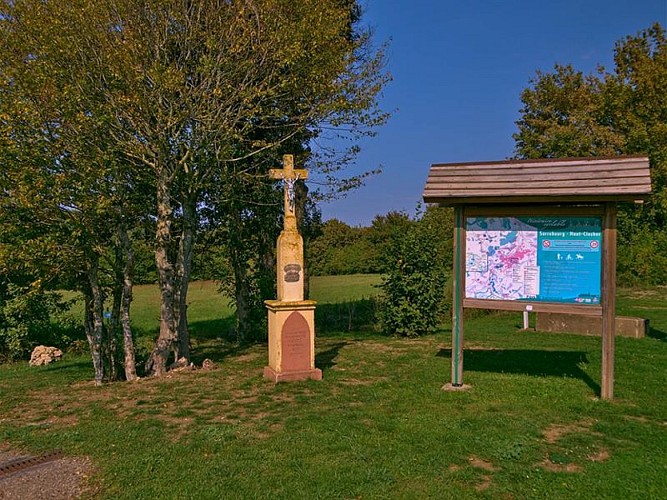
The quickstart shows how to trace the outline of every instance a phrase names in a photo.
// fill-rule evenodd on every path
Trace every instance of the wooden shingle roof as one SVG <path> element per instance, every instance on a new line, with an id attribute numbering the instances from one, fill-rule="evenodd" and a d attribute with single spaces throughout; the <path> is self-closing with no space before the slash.
<path id="1" fill-rule="evenodd" d="M 494 162 L 445 164 L 432 164 L 423 195 L 424 202 L 444 205 L 500 203 L 583 203 L 613 201 L 634 201 L 646 199 L 651 192 L 649 161 L 645 156 L 624 156 L 609 158 L 579 158 L 535 160 L 517 160 Z"/>

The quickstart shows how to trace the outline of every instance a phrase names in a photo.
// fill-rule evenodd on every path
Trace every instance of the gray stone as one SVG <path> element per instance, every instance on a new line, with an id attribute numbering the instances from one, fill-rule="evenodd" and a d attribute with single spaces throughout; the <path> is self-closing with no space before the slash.
<path id="1" fill-rule="evenodd" d="M 583 335 L 600 336 L 602 333 L 602 318 L 593 316 L 583 316 L 558 313 L 537 313 L 536 318 L 536 325 L 535 329 L 538 331 L 558 333 L 574 333 Z M 649 330 L 649 320 L 642 318 L 617 316 L 615 321 L 616 329 L 616 335 L 621 336 L 635 338 L 641 338 L 645 337 Z"/>

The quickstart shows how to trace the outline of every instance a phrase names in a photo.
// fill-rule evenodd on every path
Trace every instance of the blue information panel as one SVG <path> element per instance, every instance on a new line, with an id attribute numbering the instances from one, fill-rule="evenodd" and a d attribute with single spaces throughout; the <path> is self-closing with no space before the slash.
<path id="1" fill-rule="evenodd" d="M 558 216 L 529 216 L 525 217 L 466 217 L 466 298 L 500 300 L 520 300 L 599 305 L 601 292 L 602 223 L 600 217 Z"/>

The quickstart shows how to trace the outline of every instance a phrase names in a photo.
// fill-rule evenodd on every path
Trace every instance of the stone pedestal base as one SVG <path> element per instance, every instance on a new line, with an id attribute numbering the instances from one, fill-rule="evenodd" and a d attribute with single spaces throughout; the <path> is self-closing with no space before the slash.
<path id="1" fill-rule="evenodd" d="M 315 355 L 314 350 L 314 312 L 316 302 L 308 300 L 296 301 L 284 301 L 270 300 L 265 302 L 268 312 L 269 334 L 269 365 L 264 368 L 264 377 L 275 382 L 304 380 L 309 379 L 322 380 L 322 372 L 314 366 Z"/>
<path id="2" fill-rule="evenodd" d="M 311 370 L 303 371 L 292 371 L 279 373 L 269 366 L 264 367 L 264 378 L 273 381 L 274 383 L 286 381 L 315 380 L 322 380 L 322 371 L 316 368 Z"/>

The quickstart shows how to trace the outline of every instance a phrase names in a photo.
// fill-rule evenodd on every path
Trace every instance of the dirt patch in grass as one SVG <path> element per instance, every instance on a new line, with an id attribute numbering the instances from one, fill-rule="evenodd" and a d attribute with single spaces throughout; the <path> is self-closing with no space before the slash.
<path id="1" fill-rule="evenodd" d="M 246 396 L 238 397 L 234 399 L 234 404 L 239 405 L 253 404 L 258 402 L 258 396 L 256 395 L 248 395 Z"/>
<path id="2" fill-rule="evenodd" d="M 286 393 L 281 393 L 277 394 L 271 395 L 271 400 L 274 402 L 289 403 L 293 403 L 297 400 L 296 399 L 295 395 Z"/>
<path id="3" fill-rule="evenodd" d="M 607 449 L 603 448 L 601 449 L 595 453 L 587 457 L 589 461 L 596 462 L 603 462 L 609 459 L 611 455 L 610 456 L 610 452 Z"/>
<path id="4" fill-rule="evenodd" d="M 469 463 L 472 467 L 484 470 L 490 472 L 496 472 L 500 470 L 500 468 L 496 467 L 489 461 L 480 458 L 474 455 L 473 455 L 468 458 Z"/>
<path id="5" fill-rule="evenodd" d="M 29 403 L 20 404 L 13 409 L 9 414 L 10 420 L 14 420 L 20 422 L 27 426 L 54 426 L 63 428 L 77 425 L 80 421 L 79 413 L 83 405 L 79 402 L 65 397 L 61 398 L 55 397 L 51 393 L 34 391 L 29 398 Z"/>
<path id="6" fill-rule="evenodd" d="M 540 467 L 545 470 L 551 472 L 557 472 L 578 473 L 582 472 L 583 468 L 579 465 L 575 463 L 569 463 L 565 464 L 557 463 L 553 462 L 548 456 L 543 461 L 537 464 L 537 467 Z"/>
<path id="7" fill-rule="evenodd" d="M 584 420 L 568 424 L 552 424 L 544 431 L 543 435 L 546 442 L 550 444 L 554 444 L 567 434 L 580 433 L 585 433 L 598 434 L 592 432 L 591 429 L 595 422 L 592 420 Z"/>
<path id="8" fill-rule="evenodd" d="M 260 440 L 268 439 L 277 433 L 281 432 L 284 428 L 284 424 L 280 423 L 274 423 L 269 426 L 268 429 L 261 429 L 263 430 L 256 429 L 252 429 L 250 436 L 255 439 Z"/>
<path id="9" fill-rule="evenodd" d="M 68 414 L 64 415 L 51 415 L 43 422 L 49 426 L 60 427 L 68 427 L 77 425 L 80 421 L 79 417 L 73 414 Z"/>
<path id="10" fill-rule="evenodd" d="M 644 424 L 652 425 L 667 426 L 667 421 L 656 420 L 643 416 L 624 415 L 624 417 L 628 420 L 639 423 Z"/>
<path id="11" fill-rule="evenodd" d="M 353 386 L 369 386 L 379 382 L 386 381 L 389 379 L 386 377 L 370 377 L 365 379 L 351 378 L 341 380 L 340 383 L 344 385 Z"/>
<path id="12" fill-rule="evenodd" d="M 404 353 L 408 350 L 403 346 L 392 344 L 388 344 L 377 342 L 362 342 L 359 348 L 363 351 L 367 351 L 383 353 Z"/>
<path id="13" fill-rule="evenodd" d="M 235 415 L 249 422 L 252 428 L 269 415 L 260 411 L 263 395 L 272 401 L 287 404 L 297 401 L 292 394 L 271 394 L 273 386 L 261 384 L 259 377 L 255 384 L 246 364 L 239 364 L 234 361 L 231 369 L 236 372 L 228 375 L 219 370 L 214 372 L 199 370 L 175 372 L 168 378 L 144 378 L 135 383 L 113 383 L 98 388 L 91 382 L 76 383 L 61 391 L 38 390 L 27 392 L 23 401 L 9 412 L 5 420 L 21 425 L 43 426 L 47 429 L 73 427 L 86 421 L 95 410 L 103 409 L 117 420 L 130 419 L 134 420 L 159 419 L 168 431 L 169 441 L 176 442 L 188 436 L 194 419 L 211 420 L 216 418 Z M 253 353 L 245 356 L 258 356 Z"/>
<path id="14" fill-rule="evenodd" d="M 189 417 L 176 417 L 169 415 L 164 415 L 160 417 L 168 431 L 165 434 L 167 438 L 170 442 L 175 443 L 188 436 L 190 428 L 193 425 L 194 419 Z"/>
<path id="15" fill-rule="evenodd" d="M 492 480 L 491 476 L 487 475 L 483 475 L 481 478 L 481 482 L 476 485 L 475 488 L 476 491 L 481 492 L 486 490 L 491 486 Z"/>
<path id="16" fill-rule="evenodd" d="M 641 423 L 649 423 L 649 419 L 643 416 L 636 416 L 626 415 L 625 418 L 627 418 L 629 420 Z"/>
<path id="17" fill-rule="evenodd" d="M 490 473 L 498 472 L 502 468 L 497 467 L 491 462 L 472 454 L 468 459 L 468 464 L 469 466 L 485 472 L 481 476 L 479 481 L 474 485 L 474 489 L 478 492 L 486 491 L 492 485 L 492 476 Z M 451 473 L 457 473 L 464 469 L 464 466 L 457 464 L 450 464 L 447 470 Z"/>
<path id="18" fill-rule="evenodd" d="M 30 425 L 48 430 L 70 428 L 87 422 L 95 411 L 103 410 L 113 419 L 139 421 L 146 419 L 159 420 L 164 426 L 167 440 L 173 443 L 185 441 L 197 426 L 193 422 L 232 422 L 240 424 L 238 431 L 244 438 L 257 439 L 269 439 L 284 427 L 285 408 L 297 403 L 301 398 L 310 398 L 318 393 L 306 387 L 283 391 L 272 384 L 265 384 L 260 377 L 253 377 L 254 371 L 247 362 L 263 353 L 245 353 L 245 362 L 240 363 L 234 358 L 225 367 L 214 372 L 199 370 L 174 372 L 170 378 L 144 378 L 135 383 L 118 383 L 97 387 L 89 381 L 76 383 L 61 391 L 39 390 L 26 392 L 23 402 L 9 411 L 4 420 L 20 426 Z"/>
<path id="19" fill-rule="evenodd" d="M 571 449 L 563 448 L 561 441 L 567 436 L 574 434 L 593 436 L 601 436 L 601 434 L 592 430 L 595 421 L 591 419 L 585 419 L 569 424 L 552 424 L 545 430 L 543 434 L 545 442 L 553 446 L 553 450 L 536 466 L 551 472 L 561 472 L 576 473 L 584 471 L 582 465 L 574 462 L 573 458 L 578 457 L 578 461 L 602 462 L 608 460 L 611 455 L 608 449 L 600 446 L 591 445 L 599 451 L 592 453 L 582 453 L 581 445 L 576 445 Z M 575 438 L 578 440 L 582 438 Z"/>

